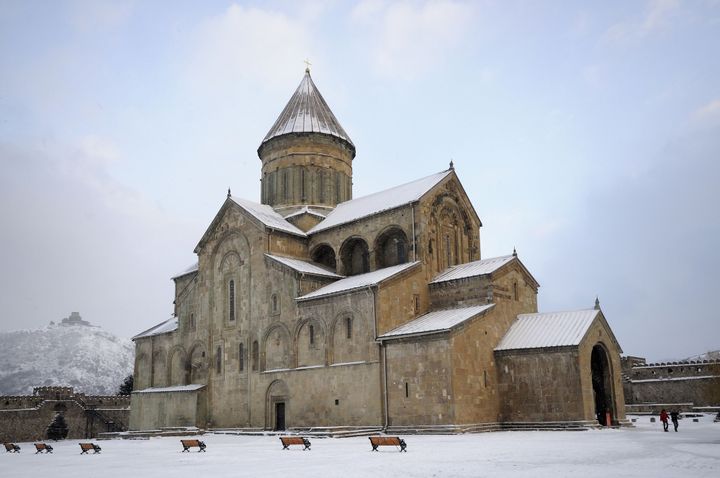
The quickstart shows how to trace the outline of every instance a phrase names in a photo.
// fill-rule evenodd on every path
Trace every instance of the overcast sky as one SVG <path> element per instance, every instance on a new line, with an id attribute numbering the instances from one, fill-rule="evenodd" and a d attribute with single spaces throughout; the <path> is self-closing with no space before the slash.
<path id="1" fill-rule="evenodd" d="M 35 328 L 79 311 L 83 318 L 121 336 L 131 336 L 171 316 L 173 295 L 171 277 L 195 261 L 193 249 L 232 187 L 233 195 L 259 201 L 260 162 L 255 150 L 301 80 L 308 57 L 315 83 L 356 145 L 353 194 L 357 197 L 446 169 L 451 159 L 483 222 L 481 236 L 483 257 L 509 254 L 515 245 L 521 258 L 540 283 L 540 311 L 591 307 L 596 296 L 625 353 L 657 360 L 685 357 L 720 348 L 720 211 L 720 3 L 716 0 L 583 2 L 463 1 L 162 2 L 1 0 L 0 11 L 0 330 Z"/>

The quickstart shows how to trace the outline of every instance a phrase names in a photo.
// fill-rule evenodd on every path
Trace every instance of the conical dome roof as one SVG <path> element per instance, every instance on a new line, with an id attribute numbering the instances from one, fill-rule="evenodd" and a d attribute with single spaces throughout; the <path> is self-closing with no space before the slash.
<path id="1" fill-rule="evenodd" d="M 293 133 L 319 133 L 334 136 L 348 142 L 354 148 L 353 143 L 332 112 L 312 80 L 308 69 L 306 69 L 305 75 L 297 89 L 270 130 L 262 141 L 261 145 L 274 138 L 283 135 Z"/>

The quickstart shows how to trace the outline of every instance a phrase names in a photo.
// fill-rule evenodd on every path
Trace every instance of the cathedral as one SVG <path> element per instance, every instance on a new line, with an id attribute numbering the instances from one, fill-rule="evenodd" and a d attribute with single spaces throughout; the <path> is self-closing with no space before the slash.
<path id="1" fill-rule="evenodd" d="M 514 250 L 504 257 L 482 257 L 480 235 L 481 221 L 451 163 L 450 168 L 365 197 L 353 198 L 352 168 L 357 148 L 322 97 L 308 71 L 257 150 L 262 165 L 260 203 L 229 194 L 194 249 L 198 261 L 175 277 L 174 316 L 134 337 L 136 353 L 130 423 L 132 431 L 193 425 L 205 429 L 235 428 L 272 430 L 317 428 L 370 429 L 392 431 L 458 432 L 520 428 L 582 428 L 625 423 L 620 347 L 597 302 L 588 308 L 540 314 L 537 308 L 538 283 Z"/>

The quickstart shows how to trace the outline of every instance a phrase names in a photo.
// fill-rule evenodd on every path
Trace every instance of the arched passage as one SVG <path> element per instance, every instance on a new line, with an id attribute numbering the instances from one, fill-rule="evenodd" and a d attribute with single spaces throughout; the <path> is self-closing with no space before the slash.
<path id="1" fill-rule="evenodd" d="M 340 252 L 344 275 L 351 276 L 369 272 L 369 250 L 366 241 L 360 238 L 349 238 L 342 246 Z"/>
<path id="2" fill-rule="evenodd" d="M 322 244 L 317 247 L 312 251 L 311 256 L 312 261 L 323 265 L 335 271 L 337 267 L 336 258 L 335 252 L 332 247 L 326 244 Z"/>
<path id="3" fill-rule="evenodd" d="M 593 347 L 591 357 L 591 367 L 593 392 L 595 403 L 595 411 L 598 422 L 604 426 L 612 425 L 612 423 L 607 423 L 606 413 L 610 412 L 610 418 L 611 422 L 616 422 L 616 412 L 614 408 L 610 363 L 607 352 L 602 344 L 598 343 Z"/>
<path id="4" fill-rule="evenodd" d="M 171 352 L 170 364 L 168 368 L 169 374 L 169 379 L 168 381 L 169 385 L 186 385 L 188 378 L 188 365 L 185 351 L 180 347 L 176 347 Z"/>
<path id="5" fill-rule="evenodd" d="M 381 268 L 388 267 L 408 262 L 408 243 L 407 236 L 401 228 L 397 227 L 392 227 L 378 236 L 375 243 L 375 256 L 376 268 Z"/>

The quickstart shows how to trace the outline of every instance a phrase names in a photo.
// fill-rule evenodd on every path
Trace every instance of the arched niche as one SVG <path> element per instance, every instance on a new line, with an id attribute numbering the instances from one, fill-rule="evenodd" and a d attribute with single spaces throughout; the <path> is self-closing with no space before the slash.
<path id="1" fill-rule="evenodd" d="M 185 351 L 182 347 L 176 347 L 170 352 L 169 371 L 169 376 L 168 381 L 169 385 L 186 385 L 188 382 L 188 366 L 187 355 Z"/>
<path id="2" fill-rule="evenodd" d="M 189 355 L 189 382 L 195 384 L 207 384 L 208 368 L 208 359 L 205 346 L 201 343 L 195 343 L 193 346 Z"/>
<path id="3" fill-rule="evenodd" d="M 324 365 L 326 362 L 326 351 L 325 332 L 323 324 L 319 320 L 313 319 L 308 319 L 299 324 L 295 338 L 295 342 L 297 361 L 297 367 L 316 365 Z"/>
<path id="4" fill-rule="evenodd" d="M 134 378 L 134 388 L 137 390 L 141 390 L 152 386 L 151 382 L 152 364 L 147 354 L 143 353 L 137 357 Z"/>
<path id="5" fill-rule="evenodd" d="M 407 237 L 404 231 L 398 226 L 393 226 L 382 232 L 376 239 L 374 248 L 376 267 L 378 269 L 392 266 L 408 262 L 409 252 L 409 245 Z"/>
<path id="6" fill-rule="evenodd" d="M 277 324 L 269 328 L 265 334 L 264 337 L 261 355 L 261 370 L 285 369 L 290 367 L 290 334 L 283 325 Z"/>
<path id="7" fill-rule="evenodd" d="M 321 244 L 313 249 L 311 253 L 311 259 L 315 262 L 323 265 L 334 271 L 337 271 L 337 267 L 336 256 L 334 249 L 330 245 L 326 244 Z"/>
<path id="8" fill-rule="evenodd" d="M 369 250 L 367 242 L 363 238 L 354 237 L 346 240 L 341 247 L 340 253 L 344 275 L 349 276 L 361 274 L 369 272 Z"/>
<path id="9" fill-rule="evenodd" d="M 168 385 L 167 380 L 167 359 L 165 349 L 158 349 L 153 354 L 153 360 L 152 387 L 163 387 Z"/>

